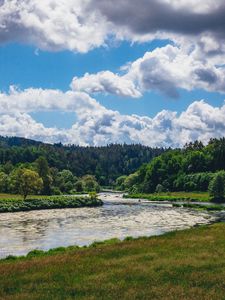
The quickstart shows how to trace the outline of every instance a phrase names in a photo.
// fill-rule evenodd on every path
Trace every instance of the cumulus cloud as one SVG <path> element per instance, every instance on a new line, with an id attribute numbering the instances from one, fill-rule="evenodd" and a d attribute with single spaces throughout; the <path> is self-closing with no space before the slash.
<path id="1" fill-rule="evenodd" d="M 25 0 L 2 0 L 0 3 L 0 42 L 4 43 L 12 41 L 17 41 L 34 45 L 39 48 L 44 50 L 57 51 L 67 49 L 73 51 L 86 52 L 93 48 L 103 45 L 107 34 L 107 22 L 97 16 L 96 12 L 87 12 L 85 8 L 89 0 Z"/>
<path id="2" fill-rule="evenodd" d="M 0 136 L 17 136 L 21 137 L 30 138 L 41 141 L 51 143 L 60 142 L 68 143 L 69 137 L 67 132 L 56 128 L 46 128 L 43 124 L 39 123 L 32 119 L 30 115 L 23 113 L 16 112 L 9 114 L 0 114 Z"/>
<path id="3" fill-rule="evenodd" d="M 199 46 L 193 47 L 190 51 L 190 48 L 181 47 L 174 45 L 169 45 L 154 50 L 151 52 L 146 52 L 144 56 L 131 63 L 124 67 L 125 75 L 114 74 L 108 71 L 104 71 L 96 74 L 85 74 L 85 76 L 80 78 L 75 77 L 72 82 L 71 87 L 77 91 L 84 91 L 88 93 L 103 92 L 124 96 L 133 97 L 140 97 L 146 91 L 150 91 L 155 90 L 163 93 L 170 97 L 175 98 L 179 97 L 178 89 L 192 90 L 197 89 L 201 89 L 212 92 L 218 92 L 225 93 L 225 70 L 224 63 L 225 55 L 206 59 L 200 54 Z"/>
<path id="4" fill-rule="evenodd" d="M 52 143 L 61 141 L 66 144 L 71 143 L 83 145 L 105 145 L 111 143 L 139 143 L 152 146 L 176 147 L 181 146 L 188 142 L 198 139 L 206 142 L 213 137 L 223 137 L 225 133 L 225 104 L 221 107 L 214 107 L 208 104 L 204 101 L 197 101 L 191 104 L 187 109 L 179 115 L 175 112 L 164 110 L 152 118 L 146 116 L 128 115 L 121 114 L 117 111 L 110 110 L 96 102 L 96 100 L 83 93 L 78 93 L 73 91 L 63 92 L 51 90 L 41 90 L 29 89 L 24 91 L 12 90 L 7 94 L 0 94 L 0 105 L 1 111 L 0 120 L 0 135 L 21 136 Z M 75 111 L 77 118 L 76 122 L 70 129 L 48 128 L 32 119 L 29 113 L 38 109 L 47 111 L 62 109 Z M 2 110 L 6 103 L 13 103 L 14 106 L 9 113 L 9 109 Z M 27 102 L 28 108 L 24 105 L 20 105 Z"/>
<path id="5" fill-rule="evenodd" d="M 187 36 L 188 40 L 193 35 L 200 37 L 207 35 L 213 35 L 216 41 L 220 41 L 224 45 L 225 33 L 225 5 L 223 0 L 214 1 L 210 0 L 203 1 L 199 0 L 142 0 L 137 1 L 123 0 L 36 0 L 0 0 L 0 42 L 4 43 L 12 41 L 17 41 L 25 43 L 32 44 L 41 49 L 53 51 L 58 51 L 66 49 L 73 51 L 86 52 L 92 49 L 106 44 L 109 39 L 115 38 L 121 40 L 125 39 L 135 41 L 152 40 L 156 38 L 169 38 L 177 41 L 179 36 Z"/>
<path id="6" fill-rule="evenodd" d="M 192 51 L 173 45 L 168 45 L 164 47 L 156 49 L 152 52 L 148 52 L 141 58 L 132 63 L 128 68 L 128 71 L 125 77 L 131 79 L 139 84 L 141 90 L 156 90 L 161 91 L 172 97 L 177 97 L 178 93 L 177 89 L 180 88 L 188 90 L 201 89 L 208 91 L 225 92 L 225 69 L 223 65 L 216 65 L 213 60 L 208 59 L 204 60 L 196 54 L 196 47 Z M 224 56 L 222 56 L 220 62 L 222 63 Z"/>
<path id="7" fill-rule="evenodd" d="M 21 91 L 12 86 L 8 93 L 0 93 L 0 134 L 22 136 L 50 142 L 57 142 L 72 143 L 84 145 L 104 145 L 108 143 L 140 143 L 152 146 L 169 146 L 176 147 L 193 140 L 199 139 L 206 143 L 211 137 L 222 137 L 225 133 L 225 105 L 219 108 L 211 106 L 204 101 L 196 101 L 179 115 L 175 112 L 163 110 L 153 118 L 131 115 L 123 115 L 116 111 L 108 110 L 87 94 L 102 93 L 109 93 L 121 96 L 138 98 L 146 91 L 155 90 L 175 98 L 179 96 L 178 89 L 182 88 L 187 90 L 200 89 L 225 93 L 225 72 L 224 68 L 225 50 L 225 5 L 223 0 L 188 0 L 142 0 L 138 1 L 124 0 L 6 0 L 0 0 L 0 44 L 15 41 L 34 45 L 39 49 L 54 51 L 68 50 L 78 52 L 87 52 L 92 49 L 107 44 L 108 39 L 113 39 L 135 41 L 148 41 L 156 38 L 169 39 L 174 43 L 147 53 L 142 57 L 130 63 L 123 68 L 123 74 L 115 74 L 109 71 L 103 71 L 96 74 L 86 74 L 80 78 L 75 77 L 71 84 L 72 90 L 65 92 L 59 90 L 29 89 Z M 55 110 L 75 112 L 77 116 L 77 122 L 68 130 L 53 128 L 48 128 L 32 119 L 29 113 L 39 111 L 57 111 Z"/>
<path id="8" fill-rule="evenodd" d="M 101 105 L 94 99 L 85 93 L 71 91 L 63 92 L 59 90 L 45 89 L 35 89 L 31 88 L 23 90 L 22 91 L 13 86 L 11 86 L 8 93 L 0 93 L 0 113 L 15 112 L 22 112 L 53 111 L 58 110 L 71 112 L 69 111 L 84 113 L 86 109 L 87 111 L 100 109 Z"/>
<path id="9" fill-rule="evenodd" d="M 90 74 L 86 73 L 83 77 L 80 78 L 74 77 L 71 84 L 71 88 L 77 91 L 82 91 L 90 94 L 95 93 L 101 93 L 101 92 L 105 93 L 114 94 L 119 96 L 136 98 L 141 97 L 141 93 L 136 88 L 133 82 L 130 80 L 113 73 L 109 71 L 105 71 L 94 74 Z"/>

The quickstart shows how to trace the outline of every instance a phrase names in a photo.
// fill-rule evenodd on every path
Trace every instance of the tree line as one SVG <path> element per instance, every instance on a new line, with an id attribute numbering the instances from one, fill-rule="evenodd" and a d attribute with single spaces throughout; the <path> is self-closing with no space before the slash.
<path id="1" fill-rule="evenodd" d="M 182 149 L 176 149 L 167 151 L 156 157 L 148 164 L 144 164 L 135 172 L 127 176 L 121 176 L 117 178 L 116 185 L 118 189 L 126 189 L 134 193 L 138 192 L 149 193 L 168 191 L 207 191 L 213 188 L 211 183 L 215 180 L 215 175 L 217 181 L 219 180 L 224 177 L 225 163 L 225 138 L 220 139 L 211 139 L 208 145 L 204 146 L 201 142 L 197 141 L 188 144 Z M 224 180 L 222 179 L 223 185 L 224 187 Z"/>
<path id="2" fill-rule="evenodd" d="M 50 168 L 47 161 L 45 157 L 41 156 L 32 163 L 24 163 L 14 166 L 10 163 L 7 163 L 0 168 L 0 193 L 23 194 L 25 200 L 28 195 L 35 194 L 50 195 L 71 194 L 85 192 L 96 192 L 100 191 L 100 187 L 94 175 L 86 175 L 79 178 L 73 175 L 71 171 L 66 169 L 59 171 L 55 168 Z"/>
<path id="3" fill-rule="evenodd" d="M 152 148 L 139 145 L 110 145 L 103 147 L 83 147 L 72 145 L 63 146 L 62 144 L 56 144 L 52 145 L 17 137 L 0 137 L 0 192 L 5 193 L 23 193 L 25 196 L 24 185 L 29 190 L 28 193 L 38 193 L 47 195 L 88 191 L 98 191 L 100 186 L 112 186 L 115 182 L 116 178 L 122 175 L 132 173 L 144 163 L 148 162 L 153 158 L 165 151 L 163 148 Z"/>

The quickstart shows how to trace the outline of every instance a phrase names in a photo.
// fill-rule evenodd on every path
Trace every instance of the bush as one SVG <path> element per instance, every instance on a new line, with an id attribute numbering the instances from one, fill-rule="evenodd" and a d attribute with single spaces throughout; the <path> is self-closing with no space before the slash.
<path id="1" fill-rule="evenodd" d="M 45 209 L 73 208 L 89 206 L 88 207 L 98 206 L 102 205 L 102 201 L 97 199 L 97 197 L 89 199 L 91 198 L 86 197 L 66 196 L 51 196 L 47 197 L 43 197 L 39 199 L 19 200 L 11 200 L 9 199 L 0 201 L 0 212 L 8 212 L 25 211 Z"/>

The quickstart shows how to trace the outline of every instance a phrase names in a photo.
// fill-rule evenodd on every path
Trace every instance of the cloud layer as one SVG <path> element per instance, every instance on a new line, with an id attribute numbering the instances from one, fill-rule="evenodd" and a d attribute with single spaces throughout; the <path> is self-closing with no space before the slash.
<path id="1" fill-rule="evenodd" d="M 0 93 L 0 108 L 1 112 L 0 123 L 0 135 L 21 136 L 53 143 L 56 142 L 71 143 L 83 145 L 105 145 L 111 143 L 141 143 L 145 145 L 154 146 L 176 147 L 181 146 L 188 142 L 199 139 L 206 143 L 211 137 L 223 137 L 225 132 L 225 104 L 220 108 L 211 106 L 202 100 L 192 103 L 187 109 L 179 115 L 175 112 L 164 110 L 159 113 L 153 118 L 137 116 L 138 115 L 124 115 L 116 111 L 109 110 L 99 104 L 96 100 L 85 94 L 72 91 L 62 92 L 54 90 L 30 89 L 23 91 L 12 89 L 8 94 Z M 69 129 L 48 128 L 32 119 L 28 113 L 39 110 L 52 111 L 61 109 L 75 112 L 77 116 L 77 122 Z M 9 114 L 5 103 L 14 103 L 13 109 Z"/>
<path id="2" fill-rule="evenodd" d="M 40 49 L 53 51 L 68 50 L 82 52 L 86 52 L 92 49 L 106 44 L 108 40 L 113 37 L 118 40 L 142 41 L 151 40 L 155 38 L 169 38 L 172 40 L 181 42 L 180 37 L 187 36 L 188 40 L 192 35 L 198 36 L 196 40 L 205 35 L 213 35 L 216 40 L 224 42 L 225 36 L 225 6 L 224 1 L 220 0 L 215 1 L 211 0 L 202 1 L 198 0 L 183 0 L 179 1 L 175 0 L 141 0 L 137 1 L 123 0 L 36 0 L 0 0 L 0 42 L 4 43 L 12 41 L 17 41 L 34 45 Z"/>
<path id="3" fill-rule="evenodd" d="M 107 22 L 98 18 L 96 13 L 87 13 L 85 8 L 89 0 L 25 0 L 0 0 L 0 42 L 3 43 L 14 41 L 21 42 L 34 45 L 40 49 L 53 51 L 66 50 L 81 52 L 86 52 L 93 48 L 98 47 L 103 45 L 107 32 Z"/>
<path id="4" fill-rule="evenodd" d="M 122 0 L 0 0 L 0 44 L 11 42 L 20 42 L 33 45 L 43 50 L 56 51 L 67 50 L 84 53 L 98 47 L 110 45 L 111 40 L 138 42 L 153 40 L 157 38 L 170 40 L 168 45 L 146 53 L 138 59 L 125 65 L 116 73 L 107 70 L 94 74 L 86 74 L 81 78 L 74 77 L 69 91 L 63 92 L 59 90 L 29 89 L 21 91 L 12 86 L 9 93 L 0 93 L 0 134 L 22 136 L 50 142 L 60 142 L 87 145 L 104 145 L 108 143 L 140 143 L 152 146 L 180 146 L 192 140 L 199 139 L 206 143 L 211 137 L 222 137 L 225 133 L 225 105 L 219 108 L 211 106 L 202 100 L 195 102 L 179 115 L 175 112 L 164 110 L 153 118 L 122 114 L 117 111 L 108 110 L 97 102 L 91 95 L 97 93 L 108 93 L 124 97 L 139 98 L 147 91 L 157 91 L 174 98 L 179 97 L 179 89 L 192 90 L 197 89 L 225 93 L 225 5 L 223 0 L 142 0 L 138 1 Z M 77 122 L 68 130 L 53 128 L 48 128 L 32 119 L 29 113 L 39 111 L 55 111 L 76 112 Z"/>
<path id="5" fill-rule="evenodd" d="M 137 1 L 123 0 L 91 0 L 89 4 L 92 9 L 98 9 L 104 17 L 115 25 L 119 27 L 123 26 L 131 32 L 138 34 L 148 34 L 152 32 L 162 31 L 175 33 L 188 34 L 200 34 L 204 32 L 211 31 L 217 34 L 225 35 L 225 21 L 224 17 L 225 13 L 225 6 L 224 2 L 220 0 L 215 4 L 215 1 L 206 1 L 206 3 L 202 5 L 198 0 L 196 2 L 184 0 L 180 1 L 141 0 Z"/>
<path id="6" fill-rule="evenodd" d="M 196 89 L 201 89 L 212 92 L 218 92 L 225 93 L 225 70 L 224 63 L 225 55 L 221 55 L 205 59 L 200 53 L 199 47 L 194 47 L 190 50 L 189 48 L 174 46 L 176 45 L 169 45 L 154 50 L 151 52 L 146 52 L 144 56 L 122 68 L 126 71 L 125 75 L 114 74 L 108 71 L 104 71 L 96 74 L 87 74 L 83 77 L 79 78 L 74 78 L 71 86 L 75 90 L 90 93 L 103 92 L 123 96 L 127 96 L 135 98 L 139 97 L 146 91 L 150 91 L 155 90 L 163 93 L 170 97 L 175 98 L 179 97 L 178 89 L 184 89 L 190 91 Z"/>
<path id="7" fill-rule="evenodd" d="M 126 77 L 122 77 L 109 71 L 105 71 L 95 74 L 90 74 L 86 73 L 83 77 L 80 78 L 74 77 L 71 84 L 71 88 L 74 90 L 85 92 L 89 94 L 98 93 L 103 93 L 114 94 L 119 96 L 126 97 L 136 98 L 141 97 L 141 93 L 135 87 L 134 83 L 130 79 L 126 79 Z"/>

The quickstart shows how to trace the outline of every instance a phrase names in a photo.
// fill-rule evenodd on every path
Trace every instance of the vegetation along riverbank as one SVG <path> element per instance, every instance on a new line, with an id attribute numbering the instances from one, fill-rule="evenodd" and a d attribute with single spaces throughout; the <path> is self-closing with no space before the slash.
<path id="1" fill-rule="evenodd" d="M 0 213 L 10 212 L 27 211 L 35 210 L 50 209 L 74 208 L 85 207 L 92 207 L 99 206 L 104 203 L 95 196 L 94 194 L 89 197 L 79 196 L 74 196 L 68 195 L 70 196 L 49 196 L 47 197 L 41 196 L 23 200 L 19 199 L 20 198 L 2 199 L 0 201 Z"/>
<path id="2" fill-rule="evenodd" d="M 2 275 L 0 279 L 0 298 L 5 300 L 18 299 L 88 299 L 208 299 L 225 299 L 225 242 L 224 238 L 225 224 L 220 223 L 208 226 L 204 226 L 178 232 L 169 233 L 159 237 L 127 239 L 123 242 L 114 240 L 104 243 L 96 243 L 87 248 L 80 248 L 71 247 L 52 250 L 47 253 L 37 252 L 32 252 L 25 258 L 2 260 L 0 264 L 0 271 Z"/>
<path id="3" fill-rule="evenodd" d="M 179 201 L 196 202 L 210 202 L 211 198 L 207 192 L 170 192 L 168 193 L 154 193 L 150 194 L 140 193 L 136 193 L 124 194 L 124 198 L 140 199 L 144 199 L 152 201 L 168 201 L 175 202 Z"/>

